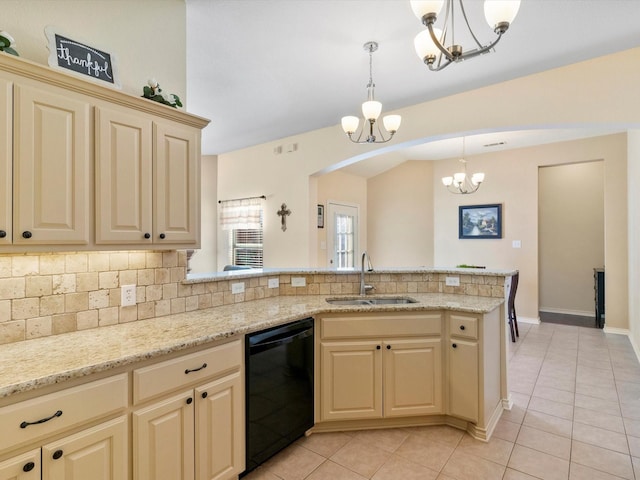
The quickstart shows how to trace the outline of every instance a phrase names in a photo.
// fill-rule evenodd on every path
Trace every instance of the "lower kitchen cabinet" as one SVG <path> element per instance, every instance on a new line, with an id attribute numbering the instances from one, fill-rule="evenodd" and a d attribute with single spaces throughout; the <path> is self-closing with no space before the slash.
<path id="1" fill-rule="evenodd" d="M 453 338 L 449 340 L 448 361 L 448 414 L 474 422 L 478 422 L 478 401 L 479 395 L 478 372 L 478 343 L 470 341 Z"/>
<path id="2" fill-rule="evenodd" d="M 42 447 L 42 480 L 120 480 L 128 477 L 128 432 L 126 416 L 118 418 L 87 429 L 78 433 L 46 445 Z"/>
<path id="3" fill-rule="evenodd" d="M 320 421 L 353 420 L 413 416 L 443 413 L 441 325 L 441 313 L 429 313 L 418 315 L 387 314 L 369 315 L 350 315 L 320 318 L 320 383 Z M 432 335 L 431 339 L 421 335 Z"/>
<path id="4" fill-rule="evenodd" d="M 41 454 L 40 449 L 36 449 L 11 458 L 3 462 L 0 462 L 0 480 L 40 480 L 41 476 Z"/>
<path id="5" fill-rule="evenodd" d="M 244 440 L 244 384 L 241 370 L 242 360 L 240 341 L 235 341 L 224 345 L 143 368 L 134 371 L 134 399 L 142 400 L 160 395 L 160 399 L 133 412 L 133 464 L 134 480 L 156 480 L 162 478 L 174 480 L 224 480 L 236 478 L 245 469 Z M 196 381 L 202 383 L 174 394 L 175 388 Z"/>

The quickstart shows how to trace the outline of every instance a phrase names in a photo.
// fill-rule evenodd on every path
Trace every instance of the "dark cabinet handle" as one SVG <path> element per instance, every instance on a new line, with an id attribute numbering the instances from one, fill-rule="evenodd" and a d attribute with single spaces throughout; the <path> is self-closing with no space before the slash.
<path id="1" fill-rule="evenodd" d="M 455 343 L 453 343 L 452 346 L 452 348 L 455 348 L 453 349 L 457 348 L 457 344 Z"/>
<path id="2" fill-rule="evenodd" d="M 2 230 L 0 230 L 0 238 L 5 238 L 7 235 L 6 231 Z"/>
<path id="3" fill-rule="evenodd" d="M 184 373 L 187 374 L 194 372 L 200 371 L 201 370 L 207 367 L 207 363 L 204 363 L 201 367 L 193 369 L 186 369 Z"/>
<path id="4" fill-rule="evenodd" d="M 23 466 L 23 470 L 24 472 L 28 472 L 34 469 L 35 465 L 35 463 L 33 462 L 28 462 Z"/>
<path id="5" fill-rule="evenodd" d="M 59 459 L 63 456 L 63 450 L 57 450 L 53 453 L 52 458 L 56 460 Z"/>
<path id="6" fill-rule="evenodd" d="M 201 396 L 203 399 L 207 398 L 208 394 L 207 392 L 203 392 L 201 395 Z"/>
<path id="7" fill-rule="evenodd" d="M 29 231 L 25 231 L 22 233 L 22 237 L 26 239 L 28 239 L 32 237 L 32 233 Z"/>
<path id="8" fill-rule="evenodd" d="M 145 239 L 149 239 L 151 238 L 151 234 L 149 233 L 145 233 L 144 236 Z"/>
<path id="9" fill-rule="evenodd" d="M 31 425 L 41 424 L 53 419 L 57 417 L 59 417 L 64 413 L 60 410 L 59 410 L 49 417 L 38 420 L 34 422 L 30 422 L 24 421 L 20 424 L 20 428 L 24 429 Z"/>
<path id="10" fill-rule="evenodd" d="M 458 328 L 460 328 L 460 330 L 464 331 L 465 330 L 465 326 L 463 325 L 462 325 Z"/>
<path id="11" fill-rule="evenodd" d="M 378 344 L 376 347 L 377 350 L 380 350 L 381 348 L 380 344 L 379 346 Z"/>
<path id="12" fill-rule="evenodd" d="M 391 345 L 387 345 L 386 347 L 388 351 L 389 350 L 391 349 Z"/>
<path id="13" fill-rule="evenodd" d="M 189 406 L 193 401 L 193 398 L 189 397 L 186 401 L 186 402 Z"/>
<path id="14" fill-rule="evenodd" d="M 161 239 L 165 239 L 166 237 L 167 236 L 163 233 L 160 233 L 159 238 Z"/>

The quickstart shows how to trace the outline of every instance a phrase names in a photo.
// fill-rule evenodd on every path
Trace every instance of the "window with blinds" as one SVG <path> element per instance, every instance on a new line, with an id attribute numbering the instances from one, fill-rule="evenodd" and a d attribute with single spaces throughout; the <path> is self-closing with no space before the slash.
<path id="1" fill-rule="evenodd" d="M 231 250 L 230 254 L 231 264 L 239 266 L 247 266 L 255 268 L 262 268 L 263 264 L 263 231 L 260 227 L 259 229 L 235 229 L 230 231 L 230 242 Z"/>

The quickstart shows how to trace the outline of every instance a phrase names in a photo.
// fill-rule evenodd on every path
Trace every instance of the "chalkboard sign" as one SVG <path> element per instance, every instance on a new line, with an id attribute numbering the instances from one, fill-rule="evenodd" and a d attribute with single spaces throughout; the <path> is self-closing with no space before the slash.
<path id="1" fill-rule="evenodd" d="M 49 65 L 71 71 L 97 81 L 106 82 L 120 89 L 120 84 L 117 74 L 114 56 L 109 53 L 76 40 L 74 40 L 55 31 L 54 27 L 45 27 L 45 33 L 49 42 Z"/>

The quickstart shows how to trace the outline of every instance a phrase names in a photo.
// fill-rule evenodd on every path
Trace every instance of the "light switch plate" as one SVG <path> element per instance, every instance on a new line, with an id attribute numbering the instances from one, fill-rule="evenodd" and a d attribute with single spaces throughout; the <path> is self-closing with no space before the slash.
<path id="1" fill-rule="evenodd" d="M 125 307 L 126 306 L 131 306 L 136 305 L 136 285 L 123 285 L 121 288 L 121 306 Z"/>
<path id="2" fill-rule="evenodd" d="M 231 290 L 232 294 L 240 294 L 245 292 L 245 286 L 244 282 L 239 282 L 237 283 L 232 283 L 231 286 Z"/>
<path id="3" fill-rule="evenodd" d="M 459 277 L 455 276 L 447 276 L 445 282 L 446 286 L 458 286 L 460 285 L 460 281 Z"/>
<path id="4" fill-rule="evenodd" d="M 513 240 L 512 243 L 512 248 L 521 248 L 521 241 L 519 240 Z"/>
<path id="5" fill-rule="evenodd" d="M 306 286 L 306 281 L 305 277 L 292 277 L 291 279 L 291 283 L 292 287 L 302 287 Z"/>
<path id="6" fill-rule="evenodd" d="M 268 280 L 268 288 L 278 288 L 279 286 L 279 279 L 277 278 L 271 278 L 269 279 Z"/>

